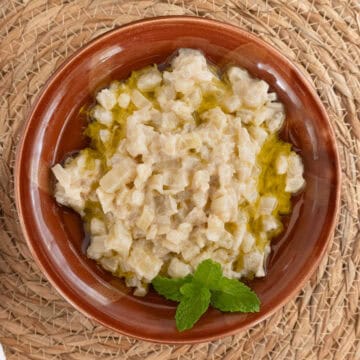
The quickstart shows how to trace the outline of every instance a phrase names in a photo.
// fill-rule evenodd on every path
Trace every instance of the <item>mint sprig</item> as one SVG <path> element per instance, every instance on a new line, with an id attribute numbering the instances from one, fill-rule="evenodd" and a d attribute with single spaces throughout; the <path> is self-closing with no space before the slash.
<path id="1" fill-rule="evenodd" d="M 181 289 L 184 296 L 180 302 L 177 308 L 175 317 L 176 321 L 177 328 L 179 331 L 183 331 L 192 328 L 193 326 L 206 311 L 209 307 L 211 295 L 209 290 L 205 287 L 199 287 L 194 283 L 190 283 L 184 285 Z"/>
<path id="2" fill-rule="evenodd" d="M 189 275 L 183 278 L 173 279 L 160 276 L 156 277 L 151 283 L 156 291 L 167 299 L 179 302 L 175 315 L 177 330 L 183 331 L 191 328 L 207 310 L 210 304 L 215 308 L 224 312 L 258 312 L 260 308 L 260 301 L 256 294 L 249 287 L 237 280 L 228 278 L 223 276 L 220 264 L 208 258 L 199 264 L 193 276 Z"/>
<path id="3" fill-rule="evenodd" d="M 175 279 L 159 276 L 152 280 L 152 284 L 154 288 L 158 293 L 166 298 L 166 299 L 174 301 L 180 301 L 184 297 L 180 291 L 181 287 L 187 283 L 192 281 L 193 277 L 189 274 L 187 277 Z"/>
<path id="4" fill-rule="evenodd" d="M 209 259 L 201 262 L 194 273 L 194 281 L 207 288 L 211 290 L 218 290 L 223 276 L 221 266 L 220 264 Z"/>
<path id="5" fill-rule="evenodd" d="M 256 294 L 247 286 L 241 282 L 237 280 L 223 277 L 220 284 L 220 291 L 213 291 L 211 298 L 211 305 L 216 308 L 224 312 L 258 312 L 260 309 L 260 302 Z"/>

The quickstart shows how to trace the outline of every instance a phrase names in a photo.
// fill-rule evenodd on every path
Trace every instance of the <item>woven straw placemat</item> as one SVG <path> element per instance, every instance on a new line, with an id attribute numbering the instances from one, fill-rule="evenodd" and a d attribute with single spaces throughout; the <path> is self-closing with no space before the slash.
<path id="1" fill-rule="evenodd" d="M 40 0 L 0 0 L 0 205 L 0 341 L 4 346 L 8 359 L 158 359 L 360 359 L 360 316 L 359 312 L 360 270 L 359 212 L 360 196 L 359 178 L 360 128 L 358 114 L 360 94 L 360 1 L 335 0 L 265 1 L 258 0 L 228 1 L 205 0 L 191 1 L 133 1 L 89 0 L 72 1 Z M 114 27 L 140 18 L 176 14 L 196 15 L 216 19 L 235 24 L 256 34 L 276 47 L 291 60 L 297 64 L 317 90 L 326 107 L 336 134 L 341 158 L 343 177 L 341 213 L 332 245 L 317 271 L 298 296 L 271 317 L 248 331 L 210 343 L 177 346 L 157 345 L 121 336 L 84 317 L 63 300 L 42 275 L 32 259 L 20 231 L 13 198 L 13 174 L 14 152 L 27 110 L 48 77 L 64 59 L 89 40 Z"/>

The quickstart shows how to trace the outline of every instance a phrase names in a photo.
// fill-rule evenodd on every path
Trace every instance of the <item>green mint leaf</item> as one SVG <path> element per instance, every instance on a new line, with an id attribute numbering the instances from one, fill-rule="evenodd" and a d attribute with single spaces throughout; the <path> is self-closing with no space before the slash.
<path id="1" fill-rule="evenodd" d="M 206 311 L 210 303 L 211 294 L 208 288 L 196 286 L 195 284 L 185 284 L 181 291 L 185 293 L 178 306 L 176 312 L 175 316 L 177 329 L 181 332 L 188 329 L 192 328 L 193 326 Z M 186 296 L 185 294 L 189 294 L 192 296 Z M 194 291 L 194 287 L 196 287 L 196 291 Z"/>
<path id="2" fill-rule="evenodd" d="M 198 266 L 194 274 L 194 280 L 199 283 L 203 286 L 211 290 L 219 290 L 219 284 L 222 278 L 222 270 L 220 264 L 211 260 L 212 259 L 208 259 L 201 262 Z"/>
<path id="3" fill-rule="evenodd" d="M 193 276 L 189 275 L 183 278 L 173 279 L 165 277 L 159 276 L 153 279 L 152 284 L 154 288 L 158 293 L 166 298 L 166 299 L 176 301 L 180 301 L 183 296 L 180 291 L 180 288 L 185 284 L 192 281 L 192 277 Z"/>
<path id="4" fill-rule="evenodd" d="M 211 305 L 216 308 L 222 311 L 235 312 L 235 311 L 244 312 L 258 312 L 260 308 L 260 301 L 256 294 L 251 289 L 241 282 L 237 280 L 223 277 L 221 280 L 221 285 L 220 290 L 212 292 L 211 299 Z"/>
<path id="5" fill-rule="evenodd" d="M 191 297 L 195 296 L 198 291 L 199 287 L 199 285 L 193 282 L 191 282 L 183 285 L 180 289 L 181 294 L 182 294 L 187 297 Z"/>
<path id="6" fill-rule="evenodd" d="M 156 291 L 167 299 L 180 302 L 177 308 L 175 317 L 177 328 L 180 332 L 191 328 L 207 310 L 210 303 L 213 307 L 225 312 L 258 312 L 260 308 L 260 301 L 256 294 L 248 287 L 238 280 L 223 277 L 220 263 L 207 259 L 199 264 L 193 276 L 189 275 L 183 278 L 174 279 L 158 276 L 151 282 Z"/>

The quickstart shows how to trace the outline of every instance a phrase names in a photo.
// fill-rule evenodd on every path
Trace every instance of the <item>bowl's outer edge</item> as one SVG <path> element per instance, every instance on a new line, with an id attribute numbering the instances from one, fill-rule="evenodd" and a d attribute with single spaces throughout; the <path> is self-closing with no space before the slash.
<path id="1" fill-rule="evenodd" d="M 210 341 L 234 334 L 241 330 L 245 330 L 255 325 L 271 315 L 283 306 L 295 296 L 315 271 L 329 246 L 338 219 L 339 213 L 341 190 L 341 180 L 340 159 L 333 128 L 325 109 L 318 96 L 315 89 L 308 81 L 297 67 L 280 52 L 275 48 L 259 38 L 236 26 L 214 20 L 204 19 L 194 16 L 163 16 L 149 19 L 135 21 L 116 28 L 103 34 L 92 40 L 79 49 L 62 63 L 45 83 L 40 93 L 35 99 L 26 117 L 26 121 L 23 127 L 20 140 L 16 150 L 15 169 L 14 173 L 15 183 L 15 201 L 20 223 L 25 239 L 33 257 L 40 269 L 46 276 L 49 281 L 65 300 L 69 302 L 72 306 L 82 313 L 109 328 L 122 334 L 142 340 L 158 343 L 174 344 L 195 343 Z M 49 85 L 55 81 L 59 73 L 70 63 L 79 56 L 80 56 L 84 49 L 102 40 L 113 33 L 120 31 L 125 28 L 133 28 L 141 26 L 145 23 L 153 23 L 166 22 L 170 20 L 182 22 L 186 21 L 191 22 L 196 21 L 215 25 L 226 30 L 236 31 L 258 43 L 264 47 L 275 53 L 285 61 L 291 69 L 293 69 L 302 80 L 307 87 L 321 112 L 322 117 L 326 120 L 329 126 L 331 140 L 334 146 L 336 157 L 334 161 L 336 169 L 336 200 L 331 223 L 327 230 L 327 240 L 324 244 L 321 250 L 321 254 L 313 264 L 311 268 L 298 284 L 280 301 L 275 306 L 256 321 L 244 327 L 231 331 L 223 331 L 219 336 L 205 337 L 200 339 L 190 340 L 163 341 L 158 339 L 141 337 L 123 331 L 112 327 L 98 319 L 93 317 L 93 315 L 77 304 L 74 300 L 69 298 L 65 292 L 59 288 L 55 280 L 41 263 L 32 245 L 31 240 L 23 219 L 23 213 L 22 209 L 23 205 L 20 195 L 21 181 L 20 183 L 21 171 L 21 163 L 23 155 L 23 149 L 26 139 L 27 132 L 32 119 L 32 115 L 38 104 L 44 95 Z"/>

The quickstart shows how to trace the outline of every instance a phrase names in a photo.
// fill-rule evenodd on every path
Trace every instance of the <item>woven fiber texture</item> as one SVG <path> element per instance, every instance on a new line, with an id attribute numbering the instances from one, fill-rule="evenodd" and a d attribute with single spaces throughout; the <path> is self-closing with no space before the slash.
<path id="1" fill-rule="evenodd" d="M 227 1 L 206 0 L 190 1 L 151 1 L 88 0 L 70 1 L 42 0 L 0 0 L 0 274 L 0 341 L 4 346 L 8 359 L 69 359 L 73 360 L 112 359 L 145 359 L 149 360 L 186 359 L 360 359 L 360 321 L 359 304 L 360 282 L 360 261 L 359 216 L 360 192 L 359 182 L 360 126 L 358 114 L 360 97 L 360 4 L 358 0 L 335 0 L 263 1 L 259 0 Z M 254 33 L 277 48 L 299 67 L 317 90 L 327 110 L 336 134 L 341 159 L 343 178 L 341 212 L 332 245 L 317 271 L 298 296 L 267 320 L 245 332 L 210 343 L 177 346 L 157 345 L 121 336 L 84 317 L 63 300 L 41 274 L 30 254 L 20 230 L 13 197 L 13 174 L 14 152 L 26 113 L 48 77 L 71 53 L 93 38 L 115 27 L 137 19 L 161 15 L 183 15 L 194 15 L 217 19 L 237 25 Z"/>

